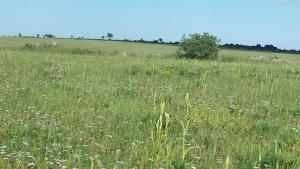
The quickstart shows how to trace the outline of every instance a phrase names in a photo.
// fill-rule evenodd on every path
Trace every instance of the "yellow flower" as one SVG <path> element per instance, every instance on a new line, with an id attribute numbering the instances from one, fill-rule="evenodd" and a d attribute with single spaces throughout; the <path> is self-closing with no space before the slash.
<path id="1" fill-rule="evenodd" d="M 171 77 L 173 73 L 172 70 L 168 69 L 164 69 L 162 72 L 162 75 L 167 78 L 170 78 Z"/>

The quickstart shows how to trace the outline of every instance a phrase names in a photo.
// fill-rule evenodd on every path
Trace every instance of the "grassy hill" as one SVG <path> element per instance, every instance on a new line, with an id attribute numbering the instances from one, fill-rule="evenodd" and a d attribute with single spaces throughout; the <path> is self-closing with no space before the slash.
<path id="1" fill-rule="evenodd" d="M 36 46 L 37 45 L 57 43 L 61 48 L 68 48 L 75 49 L 73 48 L 96 50 L 100 50 L 104 52 L 108 52 L 112 53 L 113 52 L 118 53 L 122 52 L 133 53 L 139 53 L 145 55 L 159 55 L 157 56 L 166 55 L 175 55 L 177 48 L 176 46 L 153 44 L 148 44 L 128 42 L 105 41 L 85 40 L 48 39 L 40 38 L 27 38 L 5 37 L 0 37 L 0 46 L 4 46 L 12 48 L 21 48 L 28 44 Z M 221 50 L 220 54 L 224 60 L 230 61 L 234 60 L 235 61 L 247 60 L 252 57 L 264 56 L 269 57 L 274 57 L 274 56 L 291 60 L 291 61 L 300 62 L 300 55 L 284 54 L 281 53 L 263 52 L 247 51 L 231 50 Z"/>
<path id="2" fill-rule="evenodd" d="M 300 67 L 299 62 L 300 56 L 260 52 L 221 50 L 220 59 L 204 61 L 179 59 L 175 57 L 176 47 L 172 46 L 103 41 L 60 40 L 0 37 L 0 168 L 161 168 L 263 168 L 300 168 Z M 253 62 L 248 59 L 259 56 L 287 59 L 291 62 L 287 64 L 275 64 L 268 62 Z"/>

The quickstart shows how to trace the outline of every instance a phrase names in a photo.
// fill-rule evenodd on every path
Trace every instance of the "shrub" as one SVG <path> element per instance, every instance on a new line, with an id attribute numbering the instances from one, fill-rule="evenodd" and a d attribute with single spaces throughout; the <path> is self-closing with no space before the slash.
<path id="1" fill-rule="evenodd" d="M 215 58 L 218 56 L 219 46 L 219 41 L 216 36 L 213 36 L 208 33 L 204 33 L 202 34 L 194 34 L 190 35 L 187 37 L 184 35 L 179 45 L 179 55 L 182 57 L 194 59 L 208 59 Z"/>

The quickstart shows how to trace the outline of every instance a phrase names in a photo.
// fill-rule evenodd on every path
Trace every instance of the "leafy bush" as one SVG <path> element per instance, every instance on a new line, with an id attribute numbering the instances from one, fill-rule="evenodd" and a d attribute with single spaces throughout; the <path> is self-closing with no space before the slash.
<path id="1" fill-rule="evenodd" d="M 218 56 L 219 46 L 219 41 L 216 36 L 213 36 L 208 33 L 204 33 L 202 34 L 192 34 L 187 37 L 184 35 L 180 43 L 179 48 L 179 55 L 182 57 L 194 59 L 208 59 L 215 58 Z"/>

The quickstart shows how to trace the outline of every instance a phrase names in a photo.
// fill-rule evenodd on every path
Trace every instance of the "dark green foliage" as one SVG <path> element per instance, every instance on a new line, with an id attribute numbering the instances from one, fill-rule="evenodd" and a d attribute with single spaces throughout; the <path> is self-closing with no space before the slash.
<path id="1" fill-rule="evenodd" d="M 269 134 L 276 133 L 278 129 L 278 125 L 270 121 L 260 120 L 259 120 L 255 122 L 252 127 L 251 130 L 256 133 L 264 134 L 271 133 Z"/>
<path id="2" fill-rule="evenodd" d="M 272 154 L 274 153 L 269 153 L 264 156 L 263 157 L 261 162 L 260 163 L 261 168 L 282 168 L 283 160 L 281 156 L 280 155 Z"/>
<path id="3" fill-rule="evenodd" d="M 211 35 L 207 33 L 202 33 L 204 34 L 194 34 L 190 35 L 187 37 L 184 35 L 179 46 L 179 55 L 182 57 L 193 59 L 208 59 L 215 58 L 218 56 L 219 48 L 219 41 L 216 37 Z"/>
<path id="4" fill-rule="evenodd" d="M 187 168 L 184 162 L 185 161 L 178 160 L 176 160 L 172 162 L 172 164 L 174 167 L 174 169 L 186 169 Z"/>
<path id="5" fill-rule="evenodd" d="M 249 169 L 253 169 L 253 165 L 254 166 L 252 158 L 248 155 L 240 155 L 242 156 L 238 156 L 237 159 L 237 163 L 234 165 L 238 167 L 235 168 Z"/>

